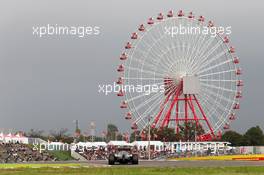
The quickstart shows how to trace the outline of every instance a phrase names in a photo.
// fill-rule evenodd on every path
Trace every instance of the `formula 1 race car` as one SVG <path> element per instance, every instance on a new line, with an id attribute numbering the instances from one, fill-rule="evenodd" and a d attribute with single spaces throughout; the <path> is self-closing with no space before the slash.
<path id="1" fill-rule="evenodd" d="M 130 164 L 128 163 L 134 164 L 138 164 L 138 156 L 137 152 L 133 150 L 132 146 L 126 145 L 122 146 L 119 146 L 115 148 L 110 152 L 108 160 L 108 164 L 110 165 L 114 165 L 115 163 L 126 164 Z"/>

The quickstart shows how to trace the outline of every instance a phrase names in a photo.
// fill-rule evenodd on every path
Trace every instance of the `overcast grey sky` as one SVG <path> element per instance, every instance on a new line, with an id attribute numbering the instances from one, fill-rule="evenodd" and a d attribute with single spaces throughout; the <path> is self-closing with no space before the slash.
<path id="1" fill-rule="evenodd" d="M 116 124 L 125 131 L 129 125 L 123 118 L 123 113 L 119 108 L 119 99 L 114 95 L 107 96 L 98 93 L 98 84 L 111 83 L 117 78 L 116 69 L 118 58 L 125 42 L 140 23 L 145 22 L 148 17 L 155 16 L 160 12 L 166 12 L 171 9 L 175 11 L 182 9 L 187 12 L 192 11 L 197 15 L 202 15 L 213 20 L 219 25 L 232 27 L 231 41 L 235 45 L 243 70 L 243 79 L 245 83 L 241 108 L 238 114 L 239 118 L 233 123 L 232 128 L 242 133 L 248 127 L 259 125 L 264 126 L 263 111 L 263 72 L 264 60 L 263 55 L 264 27 L 263 20 L 264 16 L 263 1 L 258 0 L 246 1 L 236 1 L 224 0 L 220 1 L 204 0 L 199 1 L 195 0 L 117 0 L 61 1 L 45 0 L 41 1 L 31 0 L 16 0 L 0 0 L 0 129 L 27 130 L 31 128 L 47 130 L 58 128 L 74 128 L 73 119 L 79 119 L 82 131 L 89 126 L 89 122 L 94 121 L 98 131 L 102 130 L 107 123 L 111 122 Z M 46 25 L 49 24 L 84 26 L 100 26 L 101 35 L 83 38 L 71 37 L 55 37 L 39 38 L 32 35 L 32 26 Z"/>

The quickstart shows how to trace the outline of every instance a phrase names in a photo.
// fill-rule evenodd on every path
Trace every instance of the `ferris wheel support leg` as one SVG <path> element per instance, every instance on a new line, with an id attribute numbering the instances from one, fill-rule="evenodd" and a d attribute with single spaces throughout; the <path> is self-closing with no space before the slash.
<path id="1" fill-rule="evenodd" d="M 176 124 L 175 128 L 176 126 L 176 132 L 178 135 L 179 131 L 179 101 L 177 101 L 176 106 L 176 119 L 175 126 Z"/>
<path id="2" fill-rule="evenodd" d="M 162 112 L 163 114 L 164 108 L 166 104 L 169 100 L 172 94 L 171 92 L 167 97 L 163 104 L 162 105 L 160 109 L 160 111 L 157 116 L 156 116 L 152 125 L 152 128 L 155 128 L 157 124 L 160 119 Z"/>
<path id="3" fill-rule="evenodd" d="M 161 127 L 164 128 L 162 127 L 168 126 L 169 120 L 170 120 L 171 112 L 174 106 L 178 99 L 178 97 L 179 96 L 175 95 L 172 102 L 171 101 L 170 107 L 163 120 L 162 123 Z"/>
<path id="4" fill-rule="evenodd" d="M 167 127 L 169 123 L 171 116 L 171 112 L 173 108 L 174 107 L 176 102 L 179 100 L 179 96 L 181 91 L 180 87 L 179 89 L 177 89 L 175 94 L 172 99 L 174 100 L 172 101 L 169 109 L 167 113 L 166 114 L 166 115 L 163 120 L 161 127 L 164 128 L 162 127 Z"/>
<path id="5" fill-rule="evenodd" d="M 195 111 L 193 101 L 192 103 L 193 98 L 192 100 L 192 95 L 188 96 L 190 97 L 189 104 L 191 110 L 193 114 L 194 119 L 196 124 L 196 128 L 198 128 L 199 121 L 197 115 Z"/>
<path id="6" fill-rule="evenodd" d="M 185 124 L 187 127 L 188 117 L 188 99 L 187 95 L 184 95 L 185 107 Z"/>
<path id="7" fill-rule="evenodd" d="M 160 112 L 158 114 L 155 118 L 153 124 L 152 124 L 152 128 L 155 128 L 156 127 L 156 125 L 160 119 L 161 115 L 164 109 L 164 107 L 165 105 L 161 108 Z M 165 103 L 166 104 L 166 103 Z"/>
<path id="8" fill-rule="evenodd" d="M 195 95 L 193 95 L 194 99 L 198 106 L 198 107 L 202 114 L 205 121 L 206 121 L 207 125 L 208 126 L 212 136 L 215 137 L 215 135 L 211 126 L 202 108 L 200 104 Z"/>

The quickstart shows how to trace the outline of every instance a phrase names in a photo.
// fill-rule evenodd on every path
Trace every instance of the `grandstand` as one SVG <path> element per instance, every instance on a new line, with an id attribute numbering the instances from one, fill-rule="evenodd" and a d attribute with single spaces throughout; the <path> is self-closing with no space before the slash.
<path id="1" fill-rule="evenodd" d="M 39 151 L 35 150 L 29 145 L 20 143 L 0 143 L 0 162 L 3 163 L 14 163 L 21 162 L 40 161 L 54 161 L 57 159 L 55 158 L 47 152 L 45 151 L 41 153 Z"/>

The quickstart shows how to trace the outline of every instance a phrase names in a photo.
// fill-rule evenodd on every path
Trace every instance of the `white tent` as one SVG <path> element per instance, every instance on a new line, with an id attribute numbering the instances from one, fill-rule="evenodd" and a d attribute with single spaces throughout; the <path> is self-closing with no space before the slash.
<path id="1" fill-rule="evenodd" d="M 93 147 L 92 142 L 78 142 L 76 145 L 79 147 L 92 148 Z"/>
<path id="2" fill-rule="evenodd" d="M 12 133 L 8 133 L 10 134 L 5 135 L 4 140 L 5 143 L 13 142 L 13 137 Z"/>
<path id="3" fill-rule="evenodd" d="M 15 143 L 17 142 L 25 144 L 28 144 L 28 138 L 24 136 L 23 135 L 18 133 L 18 134 L 12 136 L 12 142 L 16 142 Z"/>
<path id="4" fill-rule="evenodd" d="M 92 145 L 95 147 L 106 147 L 107 145 L 107 143 L 105 142 L 92 142 Z"/>
<path id="5" fill-rule="evenodd" d="M 6 135 L 2 133 L 0 133 L 0 141 L 4 142 L 5 143 L 15 143 L 20 142 L 18 143 L 28 144 L 28 138 L 24 136 L 23 135 L 18 133 L 19 134 L 14 135 L 11 133 L 10 133 Z"/>
<path id="6" fill-rule="evenodd" d="M 0 134 L 0 141 L 4 141 L 4 136 L 3 132 L 1 133 Z"/>
<path id="7" fill-rule="evenodd" d="M 109 141 L 107 145 L 110 146 L 134 146 L 132 144 L 125 141 Z"/>
<path id="8" fill-rule="evenodd" d="M 104 142 L 79 142 L 76 144 L 72 144 L 72 149 L 75 150 L 76 150 L 77 147 L 80 151 L 81 150 L 88 149 L 86 150 L 95 149 L 99 149 L 99 147 L 107 147 L 107 144 Z"/>
<path id="9" fill-rule="evenodd" d="M 153 150 L 154 148 L 154 151 L 162 151 L 164 150 L 164 146 L 163 142 L 159 141 L 150 141 L 150 146 Z M 138 150 L 147 150 L 149 142 L 147 141 L 136 141 L 132 142 L 132 145 L 137 147 Z"/>

